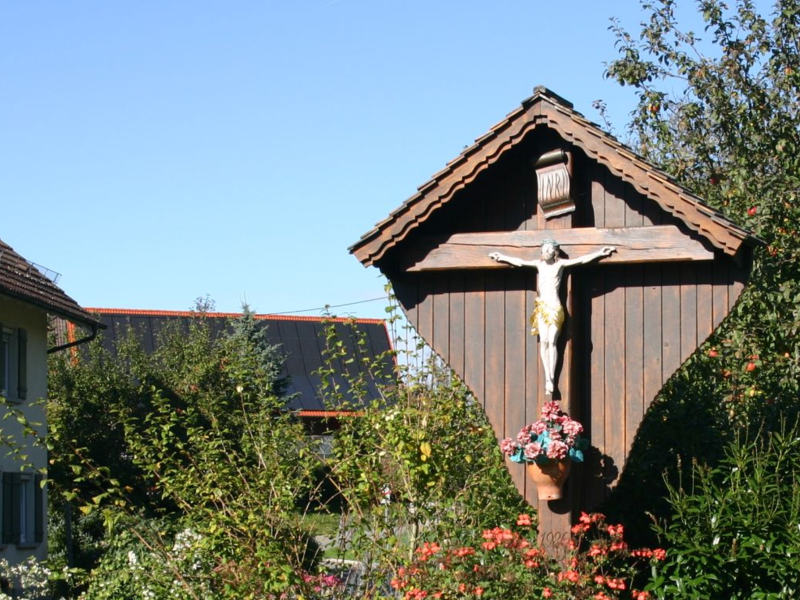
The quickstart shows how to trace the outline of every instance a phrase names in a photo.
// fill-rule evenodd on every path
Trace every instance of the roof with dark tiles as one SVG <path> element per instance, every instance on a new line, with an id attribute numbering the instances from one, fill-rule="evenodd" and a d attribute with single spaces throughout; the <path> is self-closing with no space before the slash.
<path id="1" fill-rule="evenodd" d="M 0 240 L 0 293 L 37 306 L 56 316 L 86 325 L 97 325 L 98 321 L 69 296 L 34 265 L 25 259 L 6 243 Z"/>
<path id="2" fill-rule="evenodd" d="M 378 263 L 390 249 L 400 243 L 432 214 L 518 143 L 537 127 L 551 128 L 567 141 L 575 145 L 645 196 L 657 202 L 664 210 L 678 218 L 726 254 L 735 255 L 744 242 L 758 242 L 749 232 L 736 225 L 658 168 L 648 162 L 574 109 L 572 104 L 541 85 L 534 90 L 534 94 L 451 161 L 428 181 L 419 187 L 418 191 L 353 245 L 350 250 L 366 267 Z"/>
<path id="3" fill-rule="evenodd" d="M 316 372 L 325 362 L 326 326 L 330 323 L 343 343 L 348 357 L 356 357 L 356 348 L 372 359 L 392 349 L 385 321 L 378 319 L 355 319 L 259 314 L 253 316 L 258 324 L 265 327 L 267 341 L 278 348 L 284 359 L 283 373 L 288 383 L 287 394 L 292 395 L 289 406 L 303 417 L 337 417 L 356 414 L 362 403 L 380 398 L 380 392 L 369 377 L 366 396 L 357 399 L 350 392 L 345 374 L 359 368 L 359 361 L 337 360 L 333 362 L 334 379 L 341 387 L 345 401 L 344 406 L 332 406 L 324 402 L 319 391 L 322 382 Z M 101 336 L 101 342 L 108 351 L 115 352 L 116 342 L 132 330 L 138 336 L 146 352 L 151 352 L 158 347 L 160 333 L 170 323 L 188 332 L 190 320 L 202 317 L 207 319 L 214 337 L 228 330 L 232 320 L 242 316 L 238 313 L 204 313 L 176 311 L 87 308 L 89 312 L 94 313 L 107 328 Z M 389 364 L 382 375 L 390 382 L 392 376 Z M 362 335 L 364 344 L 357 343 Z"/>

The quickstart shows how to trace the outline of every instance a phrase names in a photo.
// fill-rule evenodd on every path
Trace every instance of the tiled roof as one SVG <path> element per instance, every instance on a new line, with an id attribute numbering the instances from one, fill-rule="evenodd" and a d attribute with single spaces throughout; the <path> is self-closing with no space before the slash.
<path id="1" fill-rule="evenodd" d="M 678 184 L 668 175 L 643 159 L 626 146 L 575 111 L 570 103 L 543 87 L 537 87 L 534 94 L 477 140 L 420 187 L 417 192 L 349 249 L 367 267 L 380 260 L 388 250 L 399 243 L 438 208 L 451 200 L 457 192 L 465 187 L 538 126 L 553 129 L 564 139 L 583 150 L 589 157 L 604 165 L 613 173 L 704 237 L 713 245 L 729 255 L 735 255 L 743 241 L 753 239 L 750 234 L 702 202 L 700 198 Z"/>
<path id="2" fill-rule="evenodd" d="M 380 398 L 380 392 L 375 384 L 368 379 L 367 392 L 364 397 L 357 398 L 350 393 L 345 373 L 356 373 L 361 361 L 349 361 L 357 352 L 365 354 L 372 359 L 391 349 L 390 338 L 384 321 L 379 319 L 352 319 L 281 315 L 257 314 L 254 319 L 266 329 L 266 338 L 270 344 L 278 347 L 284 358 L 283 374 L 288 382 L 287 394 L 294 396 L 288 405 L 304 417 L 334 417 L 356 413 L 363 403 Z M 201 313 L 177 311 L 86 308 L 90 312 L 96 314 L 107 328 L 101 336 L 101 342 L 108 351 L 115 352 L 116 341 L 132 330 L 138 336 L 146 352 L 152 352 L 158 347 L 161 332 L 169 323 L 187 332 L 190 320 L 199 317 Z M 325 363 L 326 323 L 333 324 L 338 337 L 344 344 L 347 358 L 333 362 L 334 380 L 342 389 L 345 405 L 332 406 L 324 402 L 320 393 L 321 379 L 315 372 Z M 229 329 L 231 320 L 243 316 L 237 313 L 203 313 L 214 337 Z M 387 383 L 392 378 L 390 364 L 382 376 Z"/>
<path id="3" fill-rule="evenodd" d="M 45 309 L 49 313 L 62 317 L 68 320 L 91 325 L 95 325 L 99 322 L 82 308 L 58 286 L 4 242 L 0 239 L 0 293 L 10 296 Z"/>

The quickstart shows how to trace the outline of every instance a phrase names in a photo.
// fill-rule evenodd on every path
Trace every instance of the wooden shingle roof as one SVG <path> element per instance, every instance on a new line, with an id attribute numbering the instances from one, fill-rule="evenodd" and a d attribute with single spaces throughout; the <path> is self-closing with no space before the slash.
<path id="1" fill-rule="evenodd" d="M 288 383 L 286 393 L 293 396 L 288 407 L 306 417 L 335 417 L 353 413 L 363 403 L 380 398 L 380 393 L 371 379 L 367 378 L 367 394 L 359 399 L 350 394 L 345 373 L 354 373 L 361 368 L 361 361 L 348 359 L 356 357 L 356 352 L 365 354 L 372 359 L 392 349 L 385 321 L 377 319 L 352 319 L 334 318 L 325 320 L 318 317 L 259 314 L 253 316 L 258 324 L 266 328 L 266 340 L 279 349 L 284 359 L 283 373 Z M 197 312 L 95 308 L 85 309 L 96 314 L 107 329 L 100 338 L 104 348 L 113 354 L 116 350 L 116 342 L 131 331 L 138 336 L 146 352 L 153 352 L 158 346 L 161 332 L 169 324 L 187 332 L 190 320 L 200 318 Z M 348 358 L 333 361 L 334 379 L 344 394 L 345 406 L 331 406 L 322 401 L 320 392 L 321 380 L 316 371 L 325 363 L 326 333 L 326 322 L 334 326 L 338 339 L 344 343 Z M 243 315 L 235 313 L 203 313 L 214 337 L 229 329 L 231 321 Z M 383 376 L 388 383 L 392 376 L 389 364 Z M 357 337 L 362 337 L 365 343 L 359 344 Z"/>
<path id="2" fill-rule="evenodd" d="M 677 183 L 668 175 L 649 163 L 573 109 L 571 104 L 544 87 L 536 87 L 534 94 L 477 140 L 420 187 L 417 192 L 349 249 L 366 267 L 379 262 L 390 249 L 400 243 L 435 211 L 447 202 L 535 129 L 541 127 L 552 128 L 565 140 L 583 150 L 588 157 L 603 165 L 646 197 L 655 201 L 662 209 L 675 216 L 726 254 L 734 256 L 744 241 L 752 239 L 750 234 L 701 201 L 699 197 Z"/>
<path id="3" fill-rule="evenodd" d="M 71 321 L 96 327 L 98 321 L 86 311 L 57 285 L 33 265 L 16 252 L 7 244 L 0 239 L 0 293 L 37 306 L 52 314 Z"/>

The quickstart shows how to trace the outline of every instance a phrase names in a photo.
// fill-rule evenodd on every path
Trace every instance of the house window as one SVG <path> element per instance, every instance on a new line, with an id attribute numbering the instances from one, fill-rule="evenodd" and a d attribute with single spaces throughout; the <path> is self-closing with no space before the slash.
<path id="1" fill-rule="evenodd" d="M 44 533 L 44 516 L 43 491 L 41 485 L 42 479 L 41 475 L 32 473 L 11 473 L 7 472 L 2 474 L 2 543 L 23 546 L 35 546 L 43 541 Z"/>
<path id="2" fill-rule="evenodd" d="M 11 401 L 20 401 L 27 398 L 27 332 L 23 329 L 14 329 L 1 326 L 2 338 L 0 345 L 0 395 Z"/>

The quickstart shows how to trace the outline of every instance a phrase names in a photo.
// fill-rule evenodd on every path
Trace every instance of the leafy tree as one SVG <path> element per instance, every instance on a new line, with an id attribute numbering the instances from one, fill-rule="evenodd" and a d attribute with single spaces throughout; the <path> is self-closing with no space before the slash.
<path id="1" fill-rule="evenodd" d="M 685 502 L 669 490 L 680 490 L 681 483 L 691 480 L 693 465 L 715 465 L 730 458 L 734 432 L 741 430 L 767 435 L 788 418 L 792 422 L 800 408 L 800 235 L 800 48 L 800 5 L 794 0 L 777 0 L 769 16 L 759 14 L 751 0 L 734 0 L 729 6 L 720 0 L 699 0 L 696 4 L 704 24 L 704 32 L 686 31 L 677 20 L 675 0 L 642 1 L 647 16 L 637 37 L 613 23 L 620 57 L 609 65 L 605 75 L 634 90 L 639 100 L 629 128 L 630 144 L 642 155 L 732 219 L 755 232 L 764 244 L 755 250 L 751 280 L 728 319 L 704 347 L 668 383 L 644 420 L 618 489 L 607 509 L 611 516 L 636 524 L 632 532 L 646 535 L 649 517 L 683 519 Z M 712 501 L 710 482 L 718 480 L 718 474 L 694 489 L 698 505 Z M 747 521 L 746 511 L 730 506 L 729 519 Z M 799 493 L 796 486 L 787 488 L 795 500 Z M 690 543 L 673 536 L 674 544 Z M 719 588 L 712 596 L 727 597 Z"/>
<path id="2" fill-rule="evenodd" d="M 113 357 L 96 345 L 86 356 L 56 358 L 51 366 L 50 406 L 53 491 L 88 515 L 101 511 L 108 531 L 99 565 L 83 564 L 90 571 L 86 599 L 144 596 L 191 598 L 209 597 L 254 598 L 304 585 L 302 573 L 307 564 L 308 540 L 296 502 L 308 494 L 317 457 L 298 420 L 287 410 L 280 373 L 281 358 L 268 344 L 248 312 L 228 334 L 215 339 L 202 313 L 190 321 L 189 332 L 168 329 L 155 352 L 147 356 L 133 336 L 122 342 Z"/>

